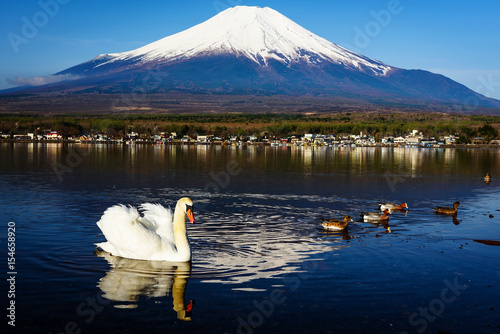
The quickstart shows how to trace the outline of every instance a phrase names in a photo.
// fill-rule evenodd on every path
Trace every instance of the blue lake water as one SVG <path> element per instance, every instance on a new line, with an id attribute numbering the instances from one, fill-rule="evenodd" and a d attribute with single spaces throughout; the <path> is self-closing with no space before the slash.
<path id="1" fill-rule="evenodd" d="M 276 147 L 180 146 L 46 144 L 0 144 L 0 213 L 3 229 L 0 240 L 5 255 L 8 251 L 8 226 L 15 226 L 15 265 L 9 269 L 8 257 L 4 256 L 4 278 L 14 277 L 15 285 L 4 279 L 1 287 L 5 315 L 9 315 L 9 303 L 15 302 L 15 327 L 9 325 L 9 317 L 4 316 L 2 327 L 13 333 L 436 333 L 499 333 L 500 327 L 500 149 L 474 149 Z M 183 196 L 192 197 L 197 224 L 187 226 L 193 252 L 192 264 L 129 260 L 97 252 L 94 243 L 105 241 L 96 223 L 107 208 L 118 203 L 134 205 L 150 202 L 173 206 Z M 376 211 L 378 202 L 408 202 L 410 211 L 392 213 L 387 226 L 362 222 L 359 216 L 363 211 Z M 344 232 L 325 231 L 320 225 L 322 218 L 342 218 L 347 213 L 355 219 Z M 450 206 L 457 200 L 461 203 L 457 217 L 435 215 L 432 206 Z M 493 176 L 492 182 L 487 184 L 482 180 L 487 171 Z"/>

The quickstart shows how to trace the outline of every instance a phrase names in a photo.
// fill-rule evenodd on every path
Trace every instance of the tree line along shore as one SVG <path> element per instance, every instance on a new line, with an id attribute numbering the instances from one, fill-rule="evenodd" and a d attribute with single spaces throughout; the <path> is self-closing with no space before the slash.
<path id="1" fill-rule="evenodd" d="M 327 115 L 281 114 L 160 114 L 82 115 L 81 116 L 69 115 L 44 116 L 40 115 L 16 115 L 0 114 L 0 135 L 4 140 L 29 134 L 39 136 L 49 131 L 57 132 L 62 140 L 83 136 L 101 136 L 114 140 L 128 138 L 132 132 L 139 138 L 148 140 L 156 135 L 175 133 L 178 139 L 187 136 L 194 138 L 198 135 L 208 135 L 223 139 L 250 137 L 278 140 L 293 137 L 302 137 L 307 134 L 346 136 L 362 133 L 373 138 L 377 142 L 388 136 L 396 137 L 406 135 L 416 129 L 426 138 L 438 138 L 451 135 L 456 137 L 455 144 L 472 144 L 476 138 L 482 138 L 484 143 L 500 139 L 500 116 L 417 113 L 368 114 L 361 113 L 342 113 Z"/>

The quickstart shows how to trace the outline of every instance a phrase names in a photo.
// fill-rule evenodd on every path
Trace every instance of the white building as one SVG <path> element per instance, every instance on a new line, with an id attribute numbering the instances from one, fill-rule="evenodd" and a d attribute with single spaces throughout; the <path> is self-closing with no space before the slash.
<path id="1" fill-rule="evenodd" d="M 62 138 L 61 134 L 60 136 L 56 131 L 50 131 L 45 134 L 46 139 L 49 140 L 61 140 Z"/>
<path id="2" fill-rule="evenodd" d="M 410 136 L 405 138 L 405 143 L 408 145 L 419 145 L 420 141 L 421 140 L 417 137 L 413 136 Z"/>
<path id="3" fill-rule="evenodd" d="M 214 136 L 212 135 L 198 135 L 197 138 L 197 142 L 202 143 L 207 143 L 212 142 Z"/>
<path id="4" fill-rule="evenodd" d="M 315 134 L 305 134 L 303 138 L 304 138 L 305 141 L 309 142 L 313 142 L 316 136 Z"/>
<path id="5" fill-rule="evenodd" d="M 394 139 L 394 144 L 400 145 L 401 144 L 406 144 L 406 139 L 404 137 L 400 136 L 395 138 Z"/>

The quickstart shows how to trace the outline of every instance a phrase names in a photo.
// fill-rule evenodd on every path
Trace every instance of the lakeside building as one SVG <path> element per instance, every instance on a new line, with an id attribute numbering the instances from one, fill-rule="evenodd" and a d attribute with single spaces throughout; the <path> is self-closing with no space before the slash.
<path id="1" fill-rule="evenodd" d="M 303 136 L 303 140 L 306 142 L 313 142 L 316 136 L 315 134 L 306 134 Z"/>
<path id="2" fill-rule="evenodd" d="M 449 145 L 449 144 L 453 144 L 457 141 L 458 137 L 453 135 L 449 135 L 451 136 L 446 136 L 440 137 L 439 141 Z"/>
<path id="3" fill-rule="evenodd" d="M 58 132 L 56 131 L 50 131 L 45 134 L 46 139 L 49 140 L 61 140 L 63 139 L 62 135 L 58 134 Z"/>
<path id="4" fill-rule="evenodd" d="M 473 143 L 471 144 L 477 145 L 484 144 L 485 142 L 485 138 L 483 137 L 477 137 L 473 138 L 471 142 Z"/>
<path id="5" fill-rule="evenodd" d="M 247 137 L 247 141 L 250 142 L 256 142 L 258 141 L 258 137 L 254 135 L 251 135 Z"/>
<path id="6" fill-rule="evenodd" d="M 384 137 L 381 139 L 381 143 L 387 145 L 395 144 L 394 143 L 394 139 L 396 139 L 392 136 L 387 136 L 389 137 Z"/>
<path id="7" fill-rule="evenodd" d="M 439 144 L 438 143 L 435 138 L 431 137 L 432 138 L 424 138 L 420 141 L 420 145 L 423 146 L 429 147 L 435 145 Z"/>
<path id="8" fill-rule="evenodd" d="M 148 136 L 144 133 L 130 132 L 120 138 L 113 138 L 105 134 L 88 134 L 66 137 L 68 141 L 80 142 L 113 143 L 151 142 L 161 144 L 168 142 L 189 143 L 196 143 L 205 144 L 210 143 L 239 145 L 244 143 L 267 144 L 273 143 L 280 146 L 285 146 L 289 145 L 298 146 L 373 146 L 377 145 L 423 147 L 437 147 L 443 145 L 455 145 L 459 138 L 455 135 L 440 136 L 438 140 L 433 137 L 424 137 L 422 133 L 417 130 L 413 130 L 408 134 L 396 137 L 386 136 L 378 140 L 373 136 L 362 133 L 358 135 L 348 134 L 317 134 L 309 133 L 302 136 L 293 135 L 286 137 L 269 136 L 263 132 L 261 136 L 253 135 L 229 135 L 224 138 L 214 135 L 198 134 L 193 138 L 185 134 L 180 140 L 175 132 L 168 133 L 164 132 L 158 133 L 155 128 L 155 133 Z M 64 139 L 57 131 L 49 130 L 44 130 L 42 136 L 34 133 L 20 134 L 10 134 L 0 133 L 0 139 L 11 140 L 33 141 L 40 140 L 60 141 Z M 489 139 L 479 136 L 468 140 L 473 145 L 489 145 L 500 146 L 500 139 Z"/>
<path id="9" fill-rule="evenodd" d="M 214 136 L 212 135 L 197 135 L 197 137 L 196 142 L 201 143 L 208 143 L 213 142 Z"/>
<path id="10" fill-rule="evenodd" d="M 399 145 L 404 145 L 406 144 L 406 140 L 405 137 L 400 136 L 395 138 L 394 139 L 394 144 Z"/>

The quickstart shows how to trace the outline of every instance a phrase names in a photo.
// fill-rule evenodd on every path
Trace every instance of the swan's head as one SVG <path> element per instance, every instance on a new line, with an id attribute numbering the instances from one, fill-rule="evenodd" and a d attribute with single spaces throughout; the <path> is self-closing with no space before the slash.
<path id="1" fill-rule="evenodd" d="M 185 197 L 183 198 L 182 198 L 178 201 L 177 206 L 185 212 L 188 217 L 189 221 L 193 224 L 196 222 L 193 212 L 193 203 L 191 199 L 186 197 Z"/>

